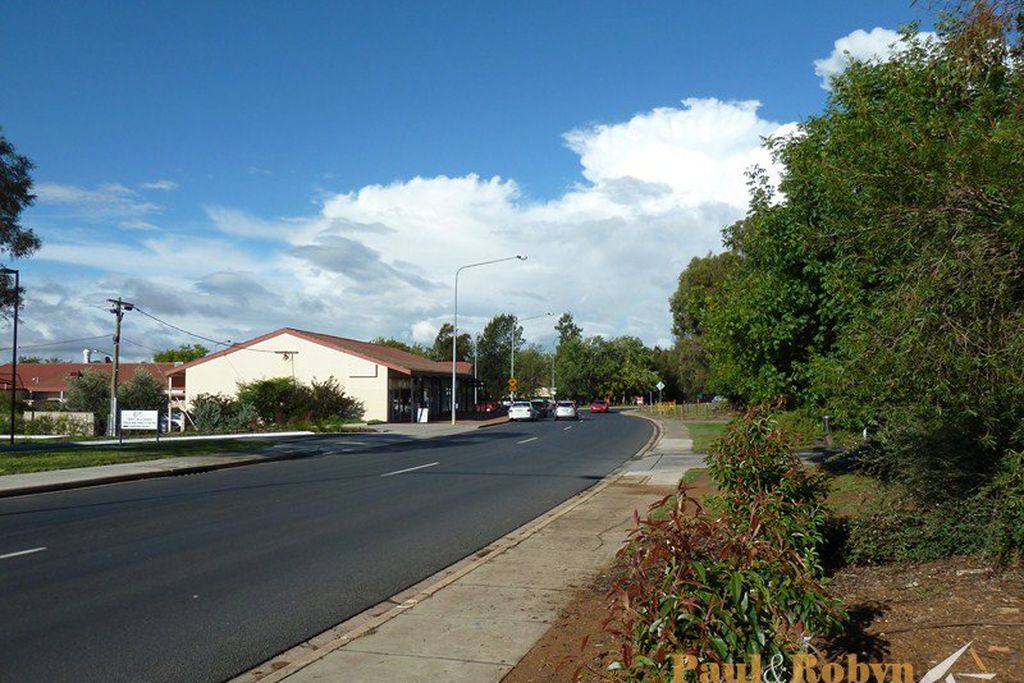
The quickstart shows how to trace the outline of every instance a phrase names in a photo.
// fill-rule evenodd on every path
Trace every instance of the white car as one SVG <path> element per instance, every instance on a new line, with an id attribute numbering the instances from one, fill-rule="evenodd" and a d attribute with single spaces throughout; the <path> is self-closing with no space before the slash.
<path id="1" fill-rule="evenodd" d="M 578 419 L 578 414 L 575 403 L 571 401 L 558 401 L 554 413 L 555 420 L 566 418 L 569 419 Z"/>
<path id="2" fill-rule="evenodd" d="M 538 413 L 531 403 L 527 401 L 516 401 L 510 406 L 508 414 L 510 421 L 533 421 L 537 419 Z"/>

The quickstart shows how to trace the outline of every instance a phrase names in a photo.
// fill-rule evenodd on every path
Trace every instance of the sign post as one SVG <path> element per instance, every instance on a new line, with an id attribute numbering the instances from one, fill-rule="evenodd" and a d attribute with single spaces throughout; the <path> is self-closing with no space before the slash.
<path id="1" fill-rule="evenodd" d="M 156 439 L 159 444 L 159 411 L 155 410 L 121 410 L 120 413 L 122 431 L 126 429 L 145 431 L 156 431 Z"/>
<path id="2" fill-rule="evenodd" d="M 662 392 L 666 385 L 661 381 L 659 380 L 656 385 L 657 390 L 658 388 L 659 394 L 659 403 L 663 402 L 662 397 Z"/>
<path id="3" fill-rule="evenodd" d="M 514 399 L 515 394 L 518 388 L 518 380 L 514 377 L 510 377 L 508 381 L 508 387 L 510 395 L 510 399 Z"/>

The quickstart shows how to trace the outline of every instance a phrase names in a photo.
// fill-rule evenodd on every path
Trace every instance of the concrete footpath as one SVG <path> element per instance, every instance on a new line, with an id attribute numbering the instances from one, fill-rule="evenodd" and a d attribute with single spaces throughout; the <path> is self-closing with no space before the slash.
<path id="1" fill-rule="evenodd" d="M 222 440 L 238 438 L 240 452 L 164 458 L 128 463 L 104 465 L 0 476 L 0 498 L 167 476 L 196 473 L 333 452 L 346 445 L 345 439 L 382 439 L 380 446 L 395 444 L 394 437 L 400 440 L 436 438 L 450 436 L 505 422 L 507 417 L 487 421 L 465 421 L 452 425 L 448 423 L 408 424 L 389 424 L 370 428 L 366 431 L 337 434 L 319 434 L 308 432 L 238 435 L 222 435 L 163 438 L 161 442 L 200 440 Z M 287 439 L 259 452 L 244 452 L 246 439 Z M 84 450 L 91 447 L 117 444 L 117 441 L 95 441 L 76 444 Z M 129 448 L 131 443 L 148 442 L 149 438 L 124 442 Z M 24 457 L 32 457 L 29 450 Z"/>
<path id="2" fill-rule="evenodd" d="M 468 559 L 377 607 L 283 654 L 237 678 L 236 682 L 290 683 L 333 682 L 500 681 L 557 619 L 577 588 L 588 584 L 614 557 L 632 523 L 633 510 L 644 512 L 651 503 L 671 491 L 685 470 L 702 464 L 702 457 L 692 454 L 692 444 L 682 422 L 662 422 L 661 438 L 642 457 L 629 461 L 619 472 Z"/>

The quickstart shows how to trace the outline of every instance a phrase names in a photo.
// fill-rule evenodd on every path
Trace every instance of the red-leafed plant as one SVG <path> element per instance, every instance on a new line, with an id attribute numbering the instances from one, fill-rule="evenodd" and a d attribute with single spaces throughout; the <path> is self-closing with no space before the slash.
<path id="1" fill-rule="evenodd" d="M 733 422 L 711 459 L 710 468 L 723 494 L 718 515 L 709 514 L 681 485 L 673 506 L 669 497 L 652 505 L 645 519 L 636 514 L 634 527 L 618 556 L 619 579 L 613 589 L 605 629 L 620 640 L 620 656 L 612 667 L 618 678 L 634 681 L 670 680 L 673 654 L 690 654 L 709 662 L 742 662 L 757 652 L 765 662 L 777 654 L 787 659 L 807 646 L 808 639 L 833 632 L 843 620 L 839 602 L 828 594 L 815 555 L 824 513 L 824 485 L 819 475 L 805 471 L 789 450 L 787 440 L 767 415 L 757 410 Z"/>

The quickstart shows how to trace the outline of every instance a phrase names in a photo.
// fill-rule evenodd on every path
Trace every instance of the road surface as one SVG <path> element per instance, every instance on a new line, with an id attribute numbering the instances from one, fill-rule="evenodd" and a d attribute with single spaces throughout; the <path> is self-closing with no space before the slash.
<path id="1" fill-rule="evenodd" d="M 0 500 L 0 681 L 222 681 L 246 670 L 385 599 L 475 551 L 595 483 L 635 453 L 652 434 L 648 422 L 611 413 L 576 422 L 545 421 L 497 426 L 456 436 L 377 447 L 374 435 L 354 435 L 317 441 L 324 455 L 198 474 Z"/>

